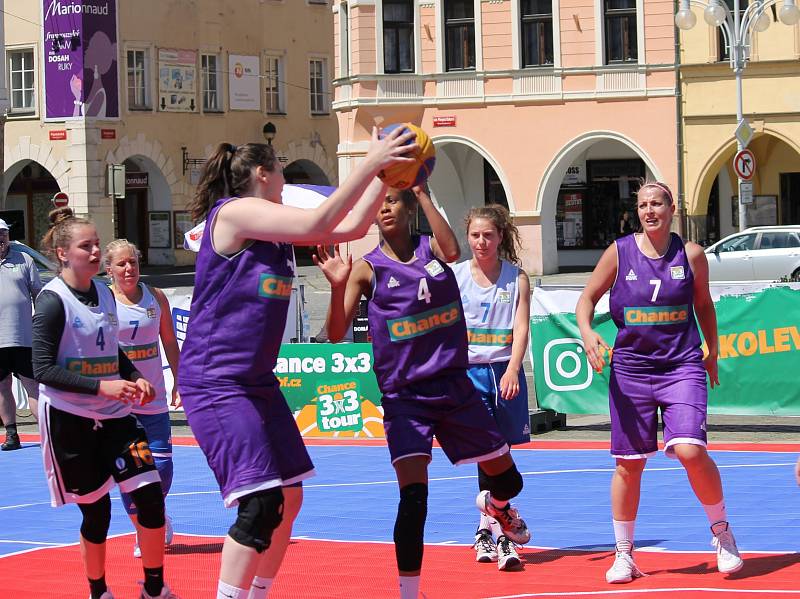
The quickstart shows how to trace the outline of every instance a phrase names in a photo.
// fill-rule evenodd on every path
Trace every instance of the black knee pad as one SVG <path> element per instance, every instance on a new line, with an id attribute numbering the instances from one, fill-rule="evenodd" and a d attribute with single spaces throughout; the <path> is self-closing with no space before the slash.
<path id="1" fill-rule="evenodd" d="M 160 483 L 151 483 L 140 488 L 130 493 L 132 500 L 136 507 L 138 522 L 143 528 L 156 529 L 163 527 L 165 524 L 165 506 L 162 489 Z"/>
<path id="2" fill-rule="evenodd" d="M 489 490 L 491 486 L 491 482 L 489 477 L 482 469 L 479 464 L 477 468 L 478 470 L 478 482 L 480 491 Z"/>
<path id="3" fill-rule="evenodd" d="M 422 564 L 423 552 L 424 527 L 427 514 L 428 485 L 421 483 L 414 483 L 403 487 L 400 491 L 400 499 L 394 531 L 394 541 L 398 570 L 402 572 L 412 572 L 420 569 Z"/>
<path id="4" fill-rule="evenodd" d="M 95 544 L 100 544 L 105 543 L 111 520 L 111 503 L 110 496 L 107 494 L 96 502 L 89 504 L 77 504 L 82 514 L 83 518 L 80 530 L 82 537 L 88 541 Z"/>
<path id="5" fill-rule="evenodd" d="M 229 530 L 229 536 L 242 545 L 255 549 L 259 554 L 269 548 L 273 531 L 278 527 L 282 520 L 284 499 L 281 487 L 277 487 L 249 495 L 239 500 L 238 513 L 237 519 Z"/>
<path id="6" fill-rule="evenodd" d="M 513 465 L 505 471 L 497 475 L 493 476 L 484 473 L 488 485 L 487 488 L 490 492 L 492 497 L 500 501 L 507 501 L 518 495 L 521 491 L 523 487 L 523 479 L 515 465 Z"/>

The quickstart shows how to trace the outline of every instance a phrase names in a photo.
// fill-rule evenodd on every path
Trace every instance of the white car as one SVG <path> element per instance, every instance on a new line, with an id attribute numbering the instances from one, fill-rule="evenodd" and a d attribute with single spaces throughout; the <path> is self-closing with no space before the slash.
<path id="1" fill-rule="evenodd" d="M 709 266 L 709 277 L 711 281 L 777 281 L 784 277 L 791 277 L 795 280 L 800 280 L 800 225 L 786 225 L 782 226 L 761 226 L 748 228 L 744 231 L 730 235 L 709 247 L 705 251 Z"/>

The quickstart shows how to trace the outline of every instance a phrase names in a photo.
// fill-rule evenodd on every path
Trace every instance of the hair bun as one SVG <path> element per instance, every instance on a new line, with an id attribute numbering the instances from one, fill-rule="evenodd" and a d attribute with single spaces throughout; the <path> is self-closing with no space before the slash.
<path id="1" fill-rule="evenodd" d="M 71 218 L 74 218 L 74 214 L 73 210 L 69 207 L 61 207 L 53 210 L 49 213 L 48 217 L 51 224 L 50 226 L 54 227 L 63 222 Z"/>

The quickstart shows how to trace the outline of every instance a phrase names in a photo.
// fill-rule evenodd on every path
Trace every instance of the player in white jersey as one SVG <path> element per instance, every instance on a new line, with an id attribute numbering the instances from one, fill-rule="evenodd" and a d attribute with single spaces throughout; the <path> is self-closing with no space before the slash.
<path id="1" fill-rule="evenodd" d="M 164 539 L 164 503 L 159 477 L 144 432 L 130 412 L 132 404 L 145 404 L 154 398 L 154 388 L 133 365 L 118 345 L 118 319 L 114 297 L 106 286 L 92 281 L 101 263 L 99 239 L 92 221 L 75 217 L 70 208 L 60 208 L 50 213 L 51 227 L 41 244 L 59 266 L 59 276 L 48 283 L 36 299 L 32 346 L 34 377 L 40 384 L 39 422 L 43 457 L 53 506 L 76 503 L 83 515 L 80 531 L 81 553 L 92 599 L 114 599 L 105 582 L 105 544 L 111 517 L 110 489 L 116 484 L 131 495 L 137 507 L 144 577 L 141 599 L 177 599 L 164 582 L 163 569 Z"/>
<path id="2" fill-rule="evenodd" d="M 459 286 L 468 332 L 470 365 L 468 374 L 510 446 L 530 441 L 530 431 L 527 387 L 522 364 L 529 337 L 529 280 L 525 272 L 517 266 L 520 241 L 517 229 L 512 223 L 507 209 L 500 205 L 494 204 L 470 210 L 465 220 L 468 240 L 473 256 L 471 260 L 457 264 L 453 268 Z M 479 523 L 474 544 L 479 562 L 497 562 L 500 570 L 520 569 L 522 563 L 511 540 L 502 534 L 496 522 L 484 513 Z M 479 469 L 479 486 L 482 492 L 487 488 Z"/>
<path id="3" fill-rule="evenodd" d="M 150 287 L 140 282 L 139 258 L 141 254 L 134 244 L 125 239 L 118 239 L 106 245 L 104 257 L 105 269 L 112 282 L 112 289 L 116 300 L 119 323 L 119 344 L 136 368 L 155 387 L 155 400 L 145 405 L 134 405 L 132 411 L 144 429 L 158 471 L 165 501 L 173 479 L 172 447 L 169 409 L 159 344 L 160 338 L 173 377 L 172 406 L 178 406 L 177 375 L 179 351 L 167 299 L 160 289 Z M 121 492 L 124 507 L 136 527 L 136 507 L 129 493 Z M 165 542 L 168 546 L 172 542 L 173 534 L 171 519 L 166 515 L 165 524 Z M 134 557 L 142 557 L 137 535 L 133 553 Z"/>

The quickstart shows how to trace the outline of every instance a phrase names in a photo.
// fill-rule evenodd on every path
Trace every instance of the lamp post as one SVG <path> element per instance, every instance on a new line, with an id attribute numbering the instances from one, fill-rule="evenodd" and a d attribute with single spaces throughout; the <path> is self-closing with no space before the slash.
<path id="1" fill-rule="evenodd" d="M 263 135 L 268 145 L 272 146 L 272 142 L 276 135 L 277 130 L 275 125 L 271 122 L 267 122 L 264 126 L 262 130 Z"/>
<path id="2" fill-rule="evenodd" d="M 736 81 L 737 109 L 737 128 L 743 123 L 742 74 L 749 56 L 752 31 L 763 32 L 768 28 L 771 22 L 766 8 L 782 2 L 779 14 L 780 21 L 791 27 L 800 21 L 800 11 L 795 0 L 753 0 L 742 13 L 740 9 L 740 0 L 733 0 L 733 12 L 720 0 L 680 0 L 679 9 L 675 16 L 675 23 L 681 30 L 689 30 L 695 26 L 697 19 L 691 9 L 691 5 L 704 7 L 704 20 L 711 26 L 719 27 L 729 51 L 730 65 L 734 72 Z M 746 205 L 742 201 L 742 186 L 743 180 L 739 177 L 739 200 L 738 211 L 740 232 L 747 227 Z M 737 151 L 743 150 L 745 145 L 737 134 Z"/>

